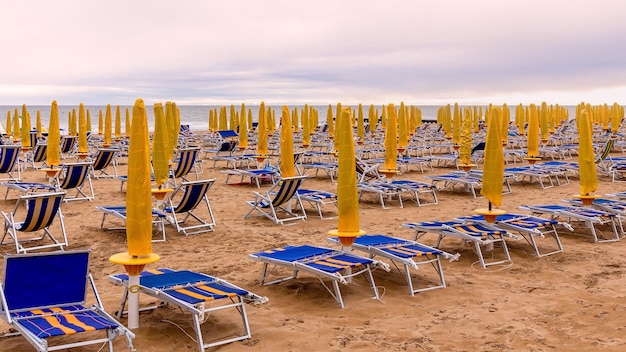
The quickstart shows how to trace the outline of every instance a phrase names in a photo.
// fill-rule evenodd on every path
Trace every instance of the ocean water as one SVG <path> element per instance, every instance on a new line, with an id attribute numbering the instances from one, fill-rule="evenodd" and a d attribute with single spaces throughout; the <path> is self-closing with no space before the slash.
<path id="1" fill-rule="evenodd" d="M 208 123 L 209 111 L 213 109 L 219 110 L 220 106 L 200 105 L 178 105 L 181 118 L 181 124 L 188 124 L 195 131 L 208 130 Z M 40 111 L 43 128 L 47 128 L 50 116 L 51 106 L 26 106 L 31 118 L 31 123 L 34 128 L 37 112 Z M 59 106 L 59 123 L 62 130 L 67 129 L 68 123 L 68 116 L 74 108 L 78 114 L 78 106 Z M 85 106 L 90 112 L 92 127 L 93 132 L 98 130 L 98 117 L 101 110 L 104 119 L 106 106 Z M 438 110 L 441 106 L 430 106 L 417 106 L 422 112 L 423 120 L 436 120 Z M 0 106 L 0 123 L 3 127 L 6 123 L 7 111 L 11 111 L 11 117 L 16 109 L 21 116 L 22 106 Z M 324 124 L 326 120 L 328 105 L 323 106 L 313 106 L 318 112 L 318 119 L 320 124 Z M 147 106 L 147 112 L 149 128 L 152 132 L 154 124 L 154 116 L 152 106 Z M 121 109 L 122 131 L 125 131 L 125 123 L 126 109 L 128 108 L 132 116 L 132 106 L 120 106 Z M 253 121 L 257 121 L 259 105 L 246 105 L 246 110 L 251 109 L 253 117 Z M 270 106 L 274 109 L 277 121 L 280 117 L 282 106 Z M 575 116 L 575 106 L 567 106 L 570 118 Z M 511 114 L 511 120 L 515 120 L 515 106 L 509 106 Z M 115 116 L 116 106 L 111 106 L 113 121 L 115 125 Z M 291 112 L 296 106 L 300 111 L 305 105 L 294 105 L 289 107 Z M 363 106 L 364 112 L 366 118 L 368 113 L 369 105 Z M 333 117 L 336 113 L 336 107 L 333 103 Z M 235 106 L 236 111 L 240 112 L 241 105 Z M 378 110 L 380 115 L 381 106 L 375 106 Z M 357 106 L 350 106 L 353 110 L 357 110 Z M 230 105 L 227 105 L 227 111 L 230 111 Z M 487 106 L 482 106 L 484 112 Z"/>

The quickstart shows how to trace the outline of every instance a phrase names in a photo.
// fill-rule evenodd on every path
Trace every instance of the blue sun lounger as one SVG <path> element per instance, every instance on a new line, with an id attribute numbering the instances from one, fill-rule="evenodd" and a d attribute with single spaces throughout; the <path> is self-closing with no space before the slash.
<path id="1" fill-rule="evenodd" d="M 103 213 L 103 215 L 100 228 L 108 230 L 126 230 L 127 209 L 125 205 L 119 206 L 96 206 L 95 209 Z M 152 226 L 156 226 L 158 230 L 161 234 L 160 238 L 153 238 L 151 242 L 161 242 L 166 241 L 165 224 L 166 214 L 162 212 L 157 209 L 152 209 Z M 106 228 L 104 227 L 105 221 L 109 215 L 123 221 L 124 225 L 117 227 L 110 227 Z"/>
<path id="2" fill-rule="evenodd" d="M 480 264 L 484 269 L 488 266 L 508 263 L 512 263 L 507 245 L 505 239 L 507 237 L 514 239 L 519 239 L 520 237 L 489 224 L 478 222 L 465 222 L 457 220 L 453 221 L 428 221 L 413 223 L 405 223 L 401 226 L 415 231 L 415 240 L 427 233 L 432 233 L 438 235 L 434 247 L 439 248 L 440 244 L 444 237 L 448 236 L 461 239 L 465 243 L 473 243 L 475 252 L 478 256 Z M 492 252 L 497 244 L 501 245 L 502 253 L 502 258 L 497 258 L 493 257 L 492 260 L 487 260 L 483 253 L 481 246 L 485 247 L 487 251 Z"/>
<path id="3" fill-rule="evenodd" d="M 620 235 L 616 226 L 617 218 L 616 214 L 587 207 L 581 207 L 552 204 L 550 205 L 531 205 L 521 206 L 520 209 L 530 210 L 535 215 L 548 215 L 552 219 L 563 219 L 570 223 L 573 220 L 583 222 L 585 227 L 590 230 L 592 239 L 595 243 L 602 242 L 615 242 L 620 240 Z M 598 234 L 602 235 L 603 231 L 598 227 L 607 225 L 614 235 L 606 238 L 601 238 Z"/>
<path id="4" fill-rule="evenodd" d="M 369 283 L 374 295 L 373 298 L 380 299 L 372 274 L 372 266 L 381 266 L 387 270 L 386 266 L 378 261 L 333 249 L 308 245 L 288 246 L 268 250 L 248 255 L 252 259 L 263 263 L 260 282 L 264 286 L 298 278 L 297 273 L 301 271 L 317 276 L 323 286 L 343 308 L 344 303 L 338 283 L 347 284 L 357 275 L 363 275 Z M 278 267 L 286 268 L 292 271 L 292 275 L 266 282 L 267 277 Z M 324 281 L 324 279 L 332 281 L 334 290 L 330 289 Z M 272 269 L 268 271 L 269 265 L 273 265 Z"/>
<path id="5" fill-rule="evenodd" d="M 446 287 L 443 271 L 440 260 L 440 256 L 451 261 L 458 259 L 459 254 L 453 255 L 444 251 L 413 241 L 379 234 L 373 235 L 368 234 L 356 238 L 352 246 L 355 250 L 366 252 L 372 258 L 377 256 L 388 259 L 393 263 L 397 270 L 404 273 L 404 278 L 408 285 L 409 293 L 412 297 L 417 293 L 440 288 Z M 411 275 L 410 268 L 417 270 L 423 265 L 432 267 L 437 274 L 438 281 L 430 280 L 423 275 L 426 281 L 430 281 L 429 285 L 424 287 L 416 288 Z M 339 244 L 339 238 L 329 238 L 329 242 Z M 397 264 L 402 265 L 404 270 L 400 269 Z"/>
<path id="6" fill-rule="evenodd" d="M 125 336 L 129 350 L 134 351 L 132 341 L 134 334 L 105 312 L 92 277 L 89 273 L 89 251 L 58 251 L 54 252 L 31 254 L 4 255 L 4 271 L 0 288 L 0 317 L 17 331 L 3 336 L 22 336 L 38 351 L 51 351 L 95 344 L 108 344 L 108 351 L 113 352 L 113 340 L 118 336 Z M 63 336 L 76 335 L 93 331 L 106 332 L 104 337 L 98 338 L 94 333 L 82 335 L 83 339 L 74 338 L 74 342 L 50 346 L 48 339 L 55 343 L 61 342 Z M 87 294 L 89 290 L 95 299 L 95 304 L 87 305 Z M 13 350 L 25 350 L 22 346 Z"/>
<path id="7" fill-rule="evenodd" d="M 337 194 L 323 191 L 319 190 L 303 189 L 299 188 L 297 192 L 302 202 L 306 202 L 316 208 L 321 219 L 323 219 L 323 214 L 321 208 L 321 206 L 329 204 L 333 204 L 337 206 L 338 199 Z"/>
<path id="8" fill-rule="evenodd" d="M 566 223 L 560 223 L 556 220 L 542 218 L 525 214 L 518 214 L 509 213 L 497 216 L 493 225 L 502 229 L 519 233 L 532 247 L 537 257 L 541 257 L 563 252 L 563 248 L 555 225 L 562 225 L 571 230 L 574 230 Z M 552 237 L 555 243 L 555 247 L 551 247 L 552 249 L 545 253 L 541 253 L 535 237 L 544 238 L 548 236 Z M 458 220 L 465 221 L 485 221 L 481 215 L 473 215 L 471 216 L 458 217 Z"/>
<path id="9" fill-rule="evenodd" d="M 251 338 L 251 333 L 245 307 L 245 302 L 263 303 L 267 301 L 267 297 L 261 297 L 235 285 L 225 280 L 197 272 L 186 270 L 179 271 L 166 268 L 144 271 L 140 275 L 139 292 L 158 299 L 164 303 L 157 306 L 151 306 L 139 309 L 143 311 L 150 310 L 169 305 L 175 306 L 192 315 L 194 329 L 198 350 L 202 352 L 207 348 Z M 210 343 L 205 343 L 201 326 L 207 316 L 216 311 L 234 308 L 240 316 L 244 332 L 233 337 L 217 339 Z M 128 297 L 128 274 L 115 274 L 108 277 L 111 283 L 126 287 L 117 314 L 119 319 L 123 313 Z"/>

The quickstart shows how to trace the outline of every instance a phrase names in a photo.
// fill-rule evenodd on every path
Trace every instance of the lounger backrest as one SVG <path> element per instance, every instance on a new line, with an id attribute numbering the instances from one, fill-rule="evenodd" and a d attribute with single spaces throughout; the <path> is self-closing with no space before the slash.
<path id="1" fill-rule="evenodd" d="M 0 146 L 0 173 L 6 173 L 11 171 L 15 165 L 18 158 L 19 153 L 20 149 L 20 146 Z"/>
<path id="2" fill-rule="evenodd" d="M 85 303 L 87 286 L 89 261 L 89 251 L 66 251 L 64 252 L 54 252 L 30 254 L 11 254 L 5 255 L 4 265 L 3 290 L 9 312 L 15 312 Z"/>
<path id="3" fill-rule="evenodd" d="M 238 134 L 236 131 L 232 130 L 221 130 L 217 131 L 221 138 L 225 139 L 238 138 Z"/>
<path id="4" fill-rule="evenodd" d="M 174 209 L 174 213 L 183 213 L 188 212 L 196 208 L 200 203 L 214 182 L 214 178 L 210 180 L 206 180 L 187 182 L 182 183 L 180 187 L 184 189 L 184 193 L 183 197 L 178 205 Z"/>
<path id="5" fill-rule="evenodd" d="M 193 148 L 189 149 L 184 149 L 180 151 L 179 157 L 179 161 L 176 168 L 174 172 L 174 177 L 177 178 L 185 176 L 193 169 L 196 157 L 199 150 L 198 148 Z"/>
<path id="6" fill-rule="evenodd" d="M 295 195 L 303 180 L 303 178 L 300 177 L 296 178 L 284 178 L 279 184 L 279 189 L 272 200 L 273 207 L 279 206 L 285 203 L 291 199 Z"/>
<path id="7" fill-rule="evenodd" d="M 82 186 L 88 175 L 90 163 L 74 163 L 72 164 L 64 164 L 63 167 L 64 167 L 65 177 L 62 181 L 59 187 L 63 189 L 69 189 L 76 188 Z"/>
<path id="8" fill-rule="evenodd" d="M 64 153 L 68 153 L 73 150 L 72 149 L 76 140 L 76 136 L 64 136 L 61 142 L 61 152 Z"/>
<path id="9" fill-rule="evenodd" d="M 35 148 L 33 158 L 33 162 L 42 162 L 46 160 L 47 156 L 47 144 L 38 144 Z"/>
<path id="10" fill-rule="evenodd" d="M 18 230 L 24 232 L 30 232 L 40 230 L 50 226 L 55 217 L 58 212 L 64 196 L 64 193 L 49 193 L 45 194 L 42 194 L 26 196 L 21 197 L 21 199 L 26 201 L 27 212 L 24 220 L 21 226 Z"/>
<path id="11" fill-rule="evenodd" d="M 30 139 L 30 146 L 31 148 L 35 148 L 37 145 L 38 140 L 37 137 L 37 131 L 30 131 L 29 135 Z"/>
<path id="12" fill-rule="evenodd" d="M 95 161 L 94 159 L 93 168 L 95 170 L 101 170 L 106 168 L 111 162 L 117 150 L 113 149 L 99 149 Z"/>
<path id="13" fill-rule="evenodd" d="M 596 160 L 596 164 L 607 158 L 609 155 L 614 146 L 616 139 L 610 138 L 606 143 L 601 152 L 598 156 Z"/>

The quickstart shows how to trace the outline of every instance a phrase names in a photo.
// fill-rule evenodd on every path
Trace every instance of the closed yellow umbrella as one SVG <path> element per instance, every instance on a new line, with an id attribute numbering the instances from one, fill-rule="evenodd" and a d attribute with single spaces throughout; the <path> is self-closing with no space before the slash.
<path id="1" fill-rule="evenodd" d="M 60 131 L 57 102 L 53 101 L 52 103 L 50 116 L 48 130 L 48 145 L 47 149 L 46 162 L 48 166 L 52 168 L 60 165 Z"/>
<path id="2" fill-rule="evenodd" d="M 536 105 L 531 104 L 529 108 L 529 119 L 528 123 L 527 144 L 528 151 L 526 160 L 532 165 L 541 158 L 538 158 L 539 152 L 538 153 L 539 143 L 539 119 Z"/>
<path id="3" fill-rule="evenodd" d="M 91 133 L 92 131 L 92 123 L 91 119 L 90 110 L 88 109 L 86 109 L 86 125 L 87 133 Z"/>
<path id="4" fill-rule="evenodd" d="M 133 114 L 132 129 L 129 144 L 127 191 L 126 198 L 126 209 L 127 213 L 126 224 L 127 243 L 128 251 L 113 255 L 109 259 L 112 263 L 124 265 L 129 277 L 128 321 L 129 328 L 135 328 L 139 327 L 138 312 L 138 290 L 131 289 L 139 286 L 139 274 L 147 264 L 155 262 L 161 258 L 152 252 L 152 209 L 150 176 L 150 153 L 147 117 L 145 107 L 142 99 L 138 99 L 133 106 Z"/>
<path id="5" fill-rule="evenodd" d="M 228 128 L 227 117 L 226 112 L 227 114 L 226 108 L 227 107 L 224 106 L 220 107 L 219 120 L 218 129 L 221 130 L 227 130 Z"/>
<path id="6" fill-rule="evenodd" d="M 292 129 L 294 133 L 297 133 L 299 130 L 299 124 L 298 109 L 296 108 L 294 108 L 293 113 L 291 117 L 292 121 Z"/>
<path id="7" fill-rule="evenodd" d="M 37 137 L 40 138 L 42 134 L 42 127 L 41 114 L 40 109 L 37 110 L 36 121 Z"/>
<path id="8" fill-rule="evenodd" d="M 168 132 L 167 125 L 163 111 L 163 107 L 161 103 L 155 103 L 153 108 L 155 117 L 153 141 L 152 144 L 152 159 L 154 171 L 155 183 L 160 188 L 168 180 L 169 168 L 169 162 L 171 155 L 168 148 Z M 131 125 L 131 132 L 132 130 L 132 123 Z"/>
<path id="9" fill-rule="evenodd" d="M 283 123 L 281 127 L 280 160 L 280 168 L 282 177 L 289 177 L 296 176 L 293 145 L 293 135 L 289 113 L 289 108 L 286 106 L 282 106 L 282 115 L 281 119 Z"/>
<path id="10" fill-rule="evenodd" d="M 402 101 L 399 109 L 398 126 L 398 140 L 397 144 L 398 152 L 403 153 L 408 147 L 409 140 L 408 125 L 408 118 L 406 114 L 405 106 Z"/>
<path id="11" fill-rule="evenodd" d="M 13 137 L 14 141 L 19 141 L 21 136 L 21 130 L 19 114 L 17 109 L 16 108 L 14 112 L 13 125 Z"/>
<path id="12" fill-rule="evenodd" d="M 489 222 L 493 222 L 497 216 L 504 213 L 504 211 L 493 209 L 491 205 L 500 206 L 502 199 L 502 190 L 504 179 L 504 153 L 502 143 L 501 131 L 502 121 L 502 110 L 494 105 L 490 112 L 490 122 L 487 131 L 486 142 L 484 154 L 484 165 L 481 194 L 488 200 L 488 209 L 477 209 L 476 212 L 482 215 Z"/>
<path id="13" fill-rule="evenodd" d="M 258 123 L 257 130 L 258 137 L 257 146 L 257 153 L 260 158 L 259 162 L 262 162 L 268 154 L 268 135 L 267 120 L 266 115 L 265 106 L 264 102 L 261 102 L 259 109 Z"/>
<path id="14" fill-rule="evenodd" d="M 308 108 L 305 104 L 305 107 L 302 112 L 302 128 L 303 126 L 302 135 L 302 146 L 303 148 L 307 148 L 310 146 L 311 142 L 311 130 L 310 126 L 311 120 L 310 122 L 311 118 L 309 115 Z"/>
<path id="15" fill-rule="evenodd" d="M 88 150 L 87 141 L 87 131 L 86 120 L 85 109 L 83 103 L 80 103 L 79 107 L 78 124 L 78 151 L 79 155 L 86 155 Z"/>
<path id="16" fill-rule="evenodd" d="M 104 145 L 105 147 L 111 145 L 112 133 L 112 121 L 111 108 L 110 104 L 107 104 L 105 113 L 104 136 Z"/>
<path id="17" fill-rule="evenodd" d="M 7 136 L 13 135 L 12 134 L 12 123 L 11 114 L 10 110 L 7 111 L 6 124 L 6 132 Z"/>
<path id="18" fill-rule="evenodd" d="M 22 124 L 21 129 L 22 139 L 21 143 L 23 148 L 28 149 L 32 148 L 31 147 L 30 136 L 30 120 L 26 105 L 24 104 L 23 103 L 22 110 Z"/>
<path id="19" fill-rule="evenodd" d="M 246 104 L 242 103 L 241 107 L 239 123 L 239 139 L 238 148 L 242 151 L 248 148 L 248 134 L 247 117 L 245 105 Z"/>
<path id="20" fill-rule="evenodd" d="M 121 108 L 118 104 L 116 107 L 115 122 L 115 128 L 114 133 L 116 141 L 117 140 L 121 139 Z"/>
<path id="21" fill-rule="evenodd" d="M 384 169 L 378 170 L 389 178 L 398 173 L 397 164 L 397 119 L 394 104 L 389 104 L 387 108 L 387 125 L 385 129 L 385 137 L 384 141 L 385 151 Z"/>
<path id="22" fill-rule="evenodd" d="M 368 120 L 370 128 L 370 133 L 372 137 L 372 138 L 376 135 L 376 131 L 378 122 L 378 118 L 376 115 L 375 106 L 372 104 L 370 104 L 368 112 Z"/>
<path id="23" fill-rule="evenodd" d="M 525 133 L 525 123 L 524 116 L 525 116 L 524 112 L 524 108 L 522 104 L 520 103 L 516 108 L 515 119 L 519 135 L 523 136 Z"/>
<path id="24" fill-rule="evenodd" d="M 266 115 L 266 119 L 268 123 L 268 135 L 272 136 L 275 132 L 276 128 L 276 124 L 275 111 L 269 106 L 268 105 Z"/>
<path id="25" fill-rule="evenodd" d="M 341 126 L 337 124 L 335 130 L 335 136 L 338 137 L 334 139 L 333 144 L 333 150 L 336 152 L 338 152 L 339 148 L 339 143 L 338 139 L 340 135 L 341 132 L 340 129 Z M 341 107 L 341 103 L 338 103 L 337 106 L 337 117 L 340 113 L 341 114 L 342 109 Z"/>
<path id="26" fill-rule="evenodd" d="M 337 184 L 338 206 L 338 229 L 329 231 L 329 235 L 334 236 L 338 236 L 342 245 L 347 247 L 352 245 L 356 237 L 363 235 L 365 231 L 360 230 L 359 219 L 359 211 L 355 153 L 354 148 L 354 143 L 350 113 L 350 108 L 345 108 L 337 119 L 337 123 L 340 127 L 342 134 L 337 136 L 340 141 L 340 153 L 338 157 L 338 173 Z"/>
<path id="27" fill-rule="evenodd" d="M 178 138 L 176 130 L 176 120 L 173 108 L 172 102 L 166 102 L 166 107 L 165 111 L 166 123 L 168 130 L 167 137 L 168 135 L 168 152 L 169 158 L 172 158 L 178 143 L 177 138 Z"/>
<path id="28" fill-rule="evenodd" d="M 611 131 L 613 134 L 617 134 L 621 123 L 620 108 L 618 104 L 614 103 L 610 110 Z"/>
<path id="29" fill-rule="evenodd" d="M 586 110 L 582 110 L 579 116 L 577 116 L 577 122 L 579 141 L 578 159 L 580 179 L 580 195 L 575 196 L 582 199 L 584 205 L 589 205 L 593 203 L 593 199 L 598 197 L 591 194 L 597 190 L 598 186 L 596 170 L 595 158 L 592 141 L 591 123 Z"/>
<path id="30" fill-rule="evenodd" d="M 459 146 L 461 142 L 461 132 L 462 118 L 460 109 L 457 102 L 456 104 L 455 102 L 452 123 L 452 143 L 457 146 Z"/>
<path id="31" fill-rule="evenodd" d="M 131 127 L 131 120 L 129 108 L 127 107 L 125 110 L 126 114 L 125 115 L 125 136 L 128 137 L 130 133 Z"/>
<path id="32" fill-rule="evenodd" d="M 466 107 L 464 116 L 462 122 L 462 127 L 460 135 L 460 140 L 459 157 L 460 165 L 464 170 L 468 171 L 475 165 L 471 164 L 472 132 L 472 128 L 473 120 L 470 107 Z"/>
<path id="33" fill-rule="evenodd" d="M 230 129 L 233 130 L 237 130 L 239 126 L 239 124 L 237 114 L 234 105 L 231 104 L 230 107 Z"/>
<path id="34" fill-rule="evenodd" d="M 364 142 L 365 137 L 365 133 L 364 114 L 362 104 L 358 105 L 357 127 L 357 141 L 360 145 Z"/>
<path id="35" fill-rule="evenodd" d="M 329 138 L 334 138 L 335 132 L 335 128 L 334 124 L 332 106 L 329 104 L 326 117 L 326 121 L 328 128 L 328 134 Z"/>
<path id="36" fill-rule="evenodd" d="M 547 106 L 545 102 L 542 102 L 542 105 L 540 109 L 540 114 L 539 121 L 540 125 L 541 137 L 542 142 L 546 143 L 548 141 L 549 135 L 549 128 L 548 115 Z"/>
<path id="37" fill-rule="evenodd" d="M 101 108 L 99 111 L 98 124 L 98 135 L 102 135 L 103 133 L 103 116 Z"/>
<path id="38" fill-rule="evenodd" d="M 510 110 L 506 103 L 502 105 L 502 109 L 501 128 L 501 136 L 503 146 L 508 144 L 508 132 L 510 121 Z"/>

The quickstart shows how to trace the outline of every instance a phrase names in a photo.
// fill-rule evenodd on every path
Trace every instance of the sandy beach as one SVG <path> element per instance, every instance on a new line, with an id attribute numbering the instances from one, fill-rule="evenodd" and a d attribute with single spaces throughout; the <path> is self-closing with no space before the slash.
<path id="1" fill-rule="evenodd" d="M 253 339 L 208 349 L 223 351 L 339 351 L 348 349 L 362 351 L 579 351 L 591 350 L 623 351 L 626 341 L 622 334 L 626 322 L 624 241 L 609 243 L 593 243 L 588 236 L 577 236 L 564 229 L 558 229 L 565 252 L 541 258 L 536 258 L 525 240 L 508 240 L 513 263 L 482 269 L 472 248 L 453 238 L 446 238 L 440 246 L 444 251 L 461 254 L 457 262 L 442 261 L 447 288 L 427 291 L 411 297 L 400 272 L 374 271 L 374 278 L 382 297 L 380 301 L 371 299 L 371 289 L 361 277 L 353 284 L 341 287 L 346 308 L 341 309 L 316 278 L 304 273 L 298 279 L 265 287 L 259 284 L 261 264 L 248 258 L 249 254 L 285 245 L 308 244 L 329 246 L 327 231 L 337 228 L 336 209 L 331 206 L 323 208 L 328 219 L 320 219 L 310 207 L 309 219 L 283 227 L 263 218 L 243 219 L 257 185 L 245 184 L 226 185 L 221 165 L 213 169 L 213 161 L 205 160 L 201 179 L 216 178 L 209 196 L 217 224 L 215 232 L 185 237 L 167 225 L 167 242 L 153 244 L 153 251 L 162 259 L 148 268 L 187 269 L 220 277 L 268 299 L 264 304 L 246 306 Z M 91 270 L 106 309 L 111 315 L 117 310 L 124 289 L 109 282 L 108 275 L 123 272 L 123 268 L 107 261 L 112 254 L 126 251 L 124 232 L 100 230 L 101 213 L 95 210 L 96 205 L 122 205 L 125 200 L 118 179 L 93 180 L 96 197 L 92 202 L 72 202 L 62 206 L 70 249 L 91 249 Z M 450 220 L 486 206 L 486 200 L 461 191 L 438 191 L 439 204 L 419 207 L 407 200 L 402 208 L 392 201 L 385 210 L 371 197 L 364 197 L 359 205 L 361 229 L 413 240 L 414 232 L 400 226 L 407 221 Z M 190 316 L 175 308 L 161 308 L 142 313 L 134 342 L 137 351 L 196 351 L 196 343 L 185 334 L 193 334 Z M 520 205 L 557 203 L 579 193 L 578 179 L 573 177 L 569 184 L 542 190 L 537 183 L 512 182 L 512 193 L 503 196 L 503 209 L 518 213 Z M 206 341 L 240 330 L 237 314 L 217 311 L 202 325 Z M 23 338 L 0 339 L 0 351 L 27 351 L 32 349 Z M 336 184 L 323 174 L 305 181 L 306 188 L 336 191 Z M 424 176 L 450 172 L 452 168 L 436 167 L 433 171 L 404 173 L 401 178 L 430 182 Z M 598 195 L 620 191 L 626 187 L 600 175 Z M 43 172 L 29 168 L 22 173 L 22 180 L 45 182 Z M 0 199 L 0 210 L 13 210 L 17 194 L 10 192 L 8 200 Z M 127 159 L 119 158 L 118 173 L 125 176 Z M 437 236 L 429 234 L 419 240 L 432 245 Z M 159 302 L 154 299 L 141 296 L 141 305 Z M 123 339 L 117 338 L 115 350 L 125 350 Z M 3 246 L 2 253 L 14 253 L 13 246 Z M 96 351 L 100 346 L 92 347 L 72 351 Z M 576 233 L 589 234 L 585 228 L 576 227 Z M 0 334 L 10 329 L 0 322 Z M 260 191 L 266 191 L 270 185 L 264 184 Z"/>

